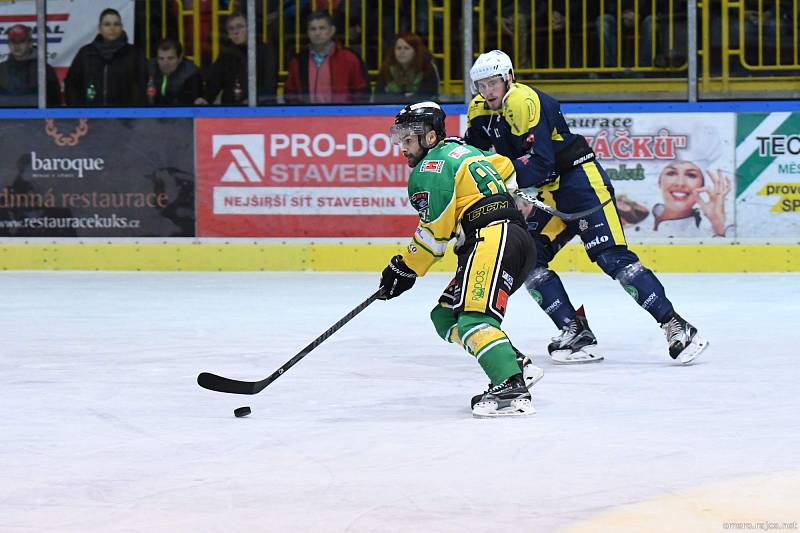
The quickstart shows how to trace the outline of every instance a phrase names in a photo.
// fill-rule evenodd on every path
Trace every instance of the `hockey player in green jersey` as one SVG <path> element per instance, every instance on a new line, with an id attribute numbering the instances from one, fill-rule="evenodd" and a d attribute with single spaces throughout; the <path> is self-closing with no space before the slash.
<path id="1" fill-rule="evenodd" d="M 411 241 L 403 253 L 392 258 L 381 277 L 382 299 L 394 298 L 412 287 L 417 277 L 426 274 L 432 265 L 444 256 L 449 240 L 456 239 L 454 250 L 458 258 L 458 270 L 430 315 L 436 331 L 446 341 L 458 344 L 475 357 L 491 381 L 489 389 L 472 400 L 473 415 L 479 417 L 534 414 L 529 389 L 543 374 L 530 360 L 515 350 L 501 326 L 509 298 L 522 284 L 535 263 L 535 246 L 508 190 L 516 188 L 513 164 L 508 158 L 495 154 L 487 154 L 456 139 L 446 137 L 444 112 L 436 102 L 422 102 L 407 106 L 397 115 L 390 134 L 413 169 L 408 185 L 409 200 L 419 215 L 420 222 Z"/>

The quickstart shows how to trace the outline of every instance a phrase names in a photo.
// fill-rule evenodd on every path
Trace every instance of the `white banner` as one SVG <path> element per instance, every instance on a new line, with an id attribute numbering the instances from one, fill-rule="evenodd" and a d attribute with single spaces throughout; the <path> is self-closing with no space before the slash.
<path id="1" fill-rule="evenodd" d="M 405 188 L 395 187 L 215 187 L 213 193 L 214 213 L 218 215 L 380 215 L 409 215 L 415 213 L 409 203 Z"/>
<path id="2" fill-rule="evenodd" d="M 738 115 L 737 126 L 737 163 L 738 169 L 737 208 L 737 224 L 738 236 L 748 238 L 785 237 L 796 241 L 800 236 L 800 113 L 777 112 L 773 113 L 743 113 Z"/>
<path id="3" fill-rule="evenodd" d="M 47 0 L 47 63 L 54 67 L 68 68 L 80 48 L 94 40 L 98 32 L 99 16 L 104 9 L 113 8 L 120 12 L 122 22 L 130 43 L 133 43 L 134 35 L 135 5 L 133 0 L 106 0 L 102 1 L 76 0 Z M 22 0 L 9 4 L 0 2 L 0 62 L 5 61 L 8 55 L 8 50 L 6 33 L 11 26 L 22 24 L 31 28 L 36 42 L 36 0 Z"/>
<path id="4" fill-rule="evenodd" d="M 592 146 L 600 162 L 609 174 L 616 193 L 618 210 L 628 239 L 735 237 L 734 218 L 735 182 L 735 143 L 734 139 L 735 117 L 734 113 L 644 113 L 598 115 L 566 115 L 571 132 L 583 134 Z"/>

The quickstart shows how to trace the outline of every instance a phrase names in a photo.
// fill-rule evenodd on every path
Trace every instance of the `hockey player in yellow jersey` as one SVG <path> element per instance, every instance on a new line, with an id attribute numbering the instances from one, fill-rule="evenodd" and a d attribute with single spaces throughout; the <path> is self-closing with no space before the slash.
<path id="1" fill-rule="evenodd" d="M 676 313 L 659 280 L 628 247 L 614 200 L 614 189 L 608 176 L 583 136 L 571 132 L 561 112 L 559 101 L 539 90 L 516 82 L 511 59 L 498 49 L 479 56 L 470 71 L 475 96 L 468 107 L 468 127 L 464 140 L 483 150 L 490 149 L 513 160 L 518 186 L 552 208 L 568 213 L 589 213 L 574 220 L 563 220 L 537 208 L 527 220 L 527 225 L 536 243 L 537 262 L 525 281 L 526 288 L 561 332 L 547 348 L 554 362 L 564 364 L 594 362 L 602 359 L 595 349 L 597 343 L 582 308 L 574 309 L 558 275 L 547 266 L 562 247 L 576 236 L 580 238 L 587 254 L 607 275 L 616 280 L 661 326 L 667 338 L 669 355 L 684 364 L 692 362 L 707 344 L 694 327 Z"/>
<path id="2" fill-rule="evenodd" d="M 543 374 L 529 359 L 515 350 L 501 326 L 510 296 L 520 287 L 535 262 L 535 248 L 509 190 L 515 188 L 513 165 L 509 159 L 495 154 L 487 154 L 454 138 L 446 138 L 444 111 L 435 102 L 419 102 L 405 107 L 396 117 L 390 132 L 393 143 L 398 144 L 413 170 L 408 182 L 408 196 L 420 219 L 411 241 L 403 253 L 392 258 L 381 277 L 382 300 L 394 298 L 412 287 L 417 277 L 425 275 L 433 264 L 443 257 L 449 242 L 455 240 L 454 250 L 458 257 L 458 270 L 430 315 L 436 331 L 446 341 L 459 344 L 476 359 L 491 381 L 489 389 L 472 400 L 473 415 L 477 417 L 526 415 L 535 413 L 528 390 Z"/>

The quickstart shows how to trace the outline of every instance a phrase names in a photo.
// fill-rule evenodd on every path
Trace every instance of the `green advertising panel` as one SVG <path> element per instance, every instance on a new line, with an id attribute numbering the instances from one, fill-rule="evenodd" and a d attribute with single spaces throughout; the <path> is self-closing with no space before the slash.
<path id="1" fill-rule="evenodd" d="M 762 238 L 773 237 L 800 238 L 800 113 L 778 112 L 774 113 L 750 113 L 738 115 L 736 140 L 737 186 L 736 214 L 737 218 L 737 238 Z"/>

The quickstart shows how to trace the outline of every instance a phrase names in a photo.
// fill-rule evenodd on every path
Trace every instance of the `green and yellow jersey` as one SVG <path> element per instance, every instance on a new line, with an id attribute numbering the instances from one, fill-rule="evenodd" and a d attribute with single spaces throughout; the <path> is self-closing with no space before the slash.
<path id="1" fill-rule="evenodd" d="M 420 222 L 411 241 L 403 255 L 404 262 L 420 276 L 424 275 L 436 261 L 443 257 L 450 239 L 463 239 L 462 217 L 476 202 L 494 195 L 516 190 L 515 170 L 511 160 L 499 154 L 487 153 L 454 139 L 445 139 L 429 151 L 414 169 L 409 179 L 408 192 L 410 202 L 419 214 Z"/>

